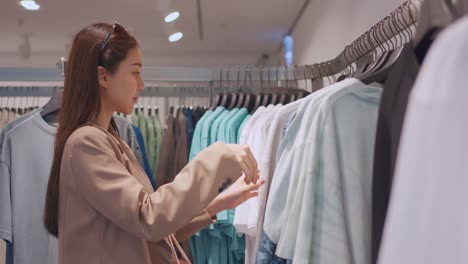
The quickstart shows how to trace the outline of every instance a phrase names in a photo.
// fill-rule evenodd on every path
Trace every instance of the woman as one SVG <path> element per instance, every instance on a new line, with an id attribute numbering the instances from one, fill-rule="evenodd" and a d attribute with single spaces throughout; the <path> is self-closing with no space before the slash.
<path id="1" fill-rule="evenodd" d="M 112 25 L 100 23 L 85 28 L 77 34 L 70 52 L 66 70 L 63 96 L 53 162 L 46 198 L 45 225 L 49 232 L 59 238 L 59 263 L 140 263 L 179 263 L 176 252 L 179 247 L 177 241 L 184 240 L 215 221 L 216 213 L 236 206 L 255 195 L 262 181 L 257 181 L 258 175 L 257 164 L 248 147 L 216 143 L 202 152 L 178 174 L 172 183 L 162 186 L 154 193 L 147 177 L 127 145 L 120 140 L 112 115 L 115 111 L 131 114 L 144 85 L 141 75 L 142 55 L 136 39 L 117 23 Z M 234 185 L 220 194 L 227 184 L 234 181 Z"/>

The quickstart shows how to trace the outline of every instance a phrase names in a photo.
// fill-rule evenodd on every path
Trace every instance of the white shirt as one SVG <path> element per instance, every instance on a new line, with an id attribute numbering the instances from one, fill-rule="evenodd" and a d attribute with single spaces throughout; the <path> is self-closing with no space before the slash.
<path id="1" fill-rule="evenodd" d="M 255 248 L 256 234 L 257 227 L 256 226 L 258 219 L 258 197 L 254 197 L 239 206 L 236 210 L 236 214 L 235 221 L 238 220 L 235 224 L 237 230 L 238 225 L 240 228 L 238 231 L 245 233 L 246 237 L 246 247 L 245 264 L 254 264 L 256 256 Z M 275 114 L 283 105 L 269 105 L 260 117 L 256 119 L 255 123 L 251 128 L 247 142 L 253 153 L 260 167 L 262 163 L 265 152 L 265 146 L 268 129 Z"/>
<path id="2" fill-rule="evenodd" d="M 259 194 L 258 198 L 259 202 L 259 206 L 257 224 L 257 228 L 255 246 L 254 252 L 257 252 L 260 240 L 263 230 L 263 223 L 269 189 L 271 181 L 276 165 L 277 151 L 283 135 L 283 128 L 290 117 L 307 98 L 303 98 L 299 100 L 286 105 L 277 111 L 275 115 L 271 121 L 271 125 L 267 128 L 265 125 L 263 130 L 268 129 L 270 132 L 267 137 L 265 147 L 266 145 L 265 153 L 262 164 L 259 164 L 261 171 L 261 178 L 265 179 L 265 184 L 259 188 Z M 267 134 L 265 130 L 263 134 Z"/>
<path id="3" fill-rule="evenodd" d="M 405 122 L 403 127 L 391 196 L 378 263 L 383 264 L 407 264 L 420 263 L 429 264 L 452 263 L 468 263 L 468 190 L 468 123 L 467 119 L 468 79 L 468 18 L 465 17 L 447 28 L 435 41 L 425 59 L 409 100 Z"/>

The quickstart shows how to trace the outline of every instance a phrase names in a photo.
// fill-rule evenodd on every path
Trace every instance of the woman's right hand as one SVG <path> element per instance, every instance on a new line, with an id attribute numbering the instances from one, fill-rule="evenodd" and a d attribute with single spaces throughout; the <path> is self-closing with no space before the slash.
<path id="1" fill-rule="evenodd" d="M 238 161 L 245 176 L 245 180 L 246 184 L 256 183 L 259 177 L 258 165 L 256 160 L 249 146 L 245 145 L 231 144 L 226 144 L 234 153 Z"/>

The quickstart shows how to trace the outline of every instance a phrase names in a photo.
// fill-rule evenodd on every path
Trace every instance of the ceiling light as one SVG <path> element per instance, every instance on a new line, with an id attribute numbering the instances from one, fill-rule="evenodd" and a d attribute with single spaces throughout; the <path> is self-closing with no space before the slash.
<path id="1" fill-rule="evenodd" d="M 179 40 L 183 37 L 183 33 L 179 32 L 173 34 L 169 37 L 169 41 L 171 42 L 175 42 Z"/>
<path id="2" fill-rule="evenodd" d="M 34 0 L 22 0 L 20 3 L 21 6 L 27 10 L 35 11 L 41 8 L 40 7 Z"/>
<path id="3" fill-rule="evenodd" d="M 178 17 L 179 19 L 180 13 L 176 11 L 171 13 L 165 17 L 165 22 L 168 23 L 175 21 Z"/>

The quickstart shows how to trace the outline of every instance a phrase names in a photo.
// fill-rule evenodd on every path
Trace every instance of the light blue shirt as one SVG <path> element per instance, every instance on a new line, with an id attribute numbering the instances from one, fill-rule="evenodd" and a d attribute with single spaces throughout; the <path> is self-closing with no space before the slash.
<path id="1" fill-rule="evenodd" d="M 218 135 L 219 127 L 225 116 L 229 114 L 229 111 L 227 110 L 223 110 L 222 112 L 216 119 L 213 123 L 211 127 L 210 134 L 210 141 L 211 143 L 215 143 L 217 141 Z"/>
<path id="2" fill-rule="evenodd" d="M 241 125 L 244 121 L 248 114 L 248 112 L 246 108 L 242 108 L 230 119 L 228 121 L 226 126 L 225 135 L 226 143 L 237 144 L 238 142 L 238 131 Z"/>
<path id="3" fill-rule="evenodd" d="M 56 238 L 48 234 L 43 223 L 46 191 L 53 158 L 56 128 L 45 122 L 38 111 L 24 119 L 6 132 L 0 154 L 0 239 L 8 240 L 6 264 L 21 263 L 58 263 L 58 244 Z"/>
<path id="4" fill-rule="evenodd" d="M 281 258 L 287 253 L 293 252 L 293 263 L 307 261 L 315 263 L 370 263 L 371 244 L 370 246 L 371 204 L 372 164 L 378 109 L 382 88 L 378 87 L 367 86 L 355 79 L 349 79 L 342 82 L 344 86 L 338 89 L 330 90 L 322 99 L 318 110 L 314 117 L 305 142 L 306 148 L 313 150 L 305 152 L 305 161 L 299 172 L 296 194 L 301 193 L 292 199 L 291 208 L 278 245 L 277 253 Z M 291 252 L 286 249 L 292 236 L 297 242 Z M 291 224 L 287 221 L 295 217 L 299 220 Z"/>
<path id="5" fill-rule="evenodd" d="M 211 140 L 211 131 L 213 124 L 222 113 L 226 111 L 227 110 L 223 107 L 221 106 L 216 108 L 214 112 L 208 116 L 207 116 L 206 120 L 204 120 L 202 128 L 201 148 L 203 149 L 209 146 L 214 143 L 216 143 Z"/>

